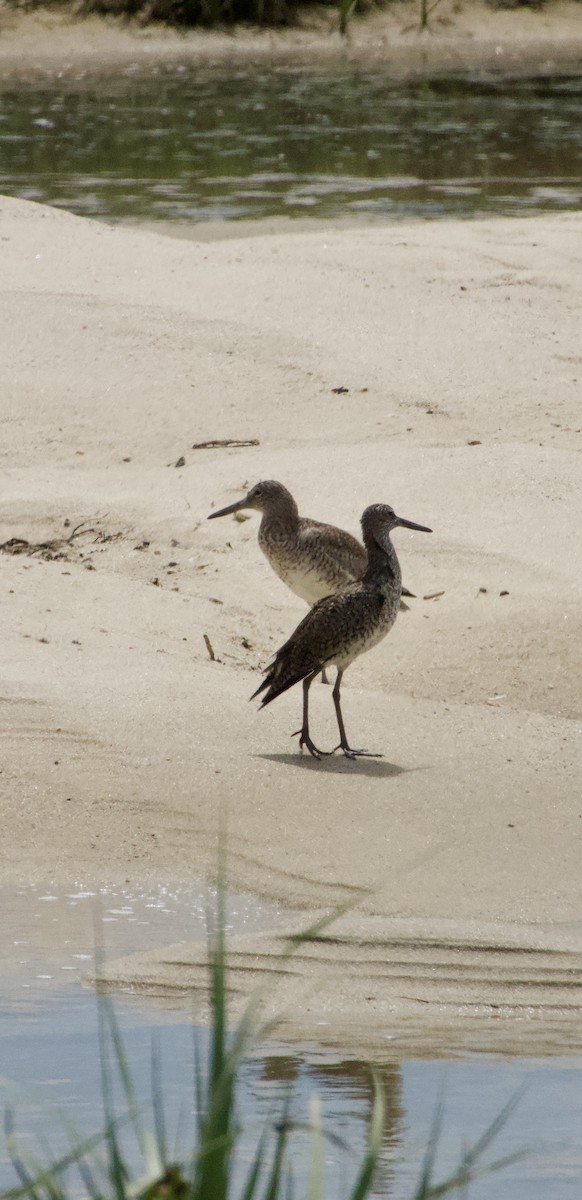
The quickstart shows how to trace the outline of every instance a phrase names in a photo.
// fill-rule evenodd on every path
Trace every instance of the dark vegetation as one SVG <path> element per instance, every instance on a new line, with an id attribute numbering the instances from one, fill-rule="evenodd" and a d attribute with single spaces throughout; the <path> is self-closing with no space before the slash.
<path id="1" fill-rule="evenodd" d="M 344 25 L 350 12 L 356 7 L 361 11 L 374 7 L 380 0 L 73 0 L 73 15 L 106 14 L 137 19 L 140 23 L 159 22 L 177 26 L 190 27 L 197 26 L 210 27 L 219 25 L 230 26 L 240 23 L 248 23 L 261 26 L 276 27 L 298 25 L 300 10 L 337 10 L 339 17 L 340 25 Z M 57 8 L 63 0 L 9 0 L 15 8 L 28 9 L 47 7 Z"/>
<path id="2" fill-rule="evenodd" d="M 220 24 L 230 25 L 242 22 L 249 22 L 260 25 L 279 26 L 294 23 L 297 6 L 294 0 L 80 0 L 80 12 L 115 13 L 138 17 L 143 22 L 162 21 L 170 24 L 188 26 L 214 26 Z"/>
<path id="3" fill-rule="evenodd" d="M 298 24 L 301 12 L 336 8 L 340 30 L 344 33 L 350 16 L 355 10 L 361 13 L 382 5 L 385 0 L 74 0 L 74 11 L 77 16 L 93 13 L 108 14 L 136 18 L 142 23 L 157 21 L 178 26 L 210 26 L 246 23 L 271 27 Z M 554 0 L 483 0 L 484 4 L 496 9 L 512 9 L 524 7 L 539 11 L 550 9 Z M 427 28 L 432 11 L 441 0 L 414 0 L 413 7 L 417 9 L 419 28 Z M 52 0 L 11 0 L 15 7 L 24 8 L 46 7 L 51 5 Z"/>

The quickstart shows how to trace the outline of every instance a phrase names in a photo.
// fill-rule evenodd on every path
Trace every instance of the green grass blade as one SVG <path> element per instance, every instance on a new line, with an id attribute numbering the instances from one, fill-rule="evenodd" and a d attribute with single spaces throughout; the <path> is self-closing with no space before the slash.
<path id="1" fill-rule="evenodd" d="M 113 1048 L 115 1066 L 120 1080 L 130 1120 L 133 1126 L 141 1153 L 145 1156 L 146 1149 L 144 1128 L 141 1120 L 139 1107 L 137 1103 L 126 1054 L 114 1008 L 109 998 L 104 998 L 106 1021 Z"/>
<path id="2" fill-rule="evenodd" d="M 241 1198 L 241 1200 L 253 1200 L 256 1195 L 262 1169 L 264 1165 L 264 1159 L 267 1133 L 267 1129 L 264 1129 L 259 1140 L 255 1154 Z"/>
<path id="3" fill-rule="evenodd" d="M 492 1121 L 481 1136 L 467 1152 L 464 1160 L 471 1165 L 481 1158 L 485 1152 L 504 1127 L 523 1096 L 525 1088 L 521 1088 L 513 1095 Z"/>
<path id="4" fill-rule="evenodd" d="M 364 1158 L 358 1176 L 350 1194 L 350 1200 L 364 1200 L 370 1190 L 381 1150 L 385 1121 L 385 1102 L 383 1086 L 378 1076 L 373 1072 L 374 1099 L 368 1134 L 368 1142 Z"/>
<path id="5" fill-rule="evenodd" d="M 283 961 L 292 953 L 295 946 L 306 941 L 316 941 L 321 934 L 342 916 L 353 908 L 359 900 L 370 894 L 370 889 L 358 889 L 357 896 L 353 896 L 348 900 L 337 906 L 329 913 L 319 918 L 304 930 L 296 934 L 288 934 L 285 939 L 289 946 L 289 950 L 282 955 Z"/>
<path id="6" fill-rule="evenodd" d="M 86 1194 L 94 1200 L 98 1200 L 100 1196 L 100 1190 L 89 1166 L 85 1159 L 83 1158 L 76 1161 L 75 1165 L 79 1173 Z"/>
<path id="7" fill-rule="evenodd" d="M 57 1175 L 69 1167 L 77 1164 L 85 1156 L 106 1140 L 108 1131 L 103 1131 L 88 1138 L 72 1148 L 69 1152 L 53 1162 L 49 1167 L 40 1168 L 36 1173 L 32 1174 L 25 1163 L 34 1163 L 17 1145 L 12 1134 L 7 1139 L 7 1145 L 11 1160 L 14 1164 L 16 1159 L 25 1177 L 21 1186 L 10 1188 L 2 1192 L 2 1200 L 20 1200 L 24 1197 L 33 1197 L 37 1195 L 38 1189 L 46 1187 L 53 1179 Z"/>
<path id="8" fill-rule="evenodd" d="M 426 1200 L 431 1193 L 431 1182 L 436 1156 L 436 1152 L 442 1128 L 443 1108 L 443 1097 L 441 1093 L 437 1102 L 433 1116 L 430 1133 L 421 1170 L 421 1175 L 417 1189 L 414 1195 L 414 1200 Z"/>
<path id="9" fill-rule="evenodd" d="M 528 1153 L 524 1150 L 520 1150 L 487 1164 L 479 1162 L 503 1128 L 522 1097 L 524 1089 L 520 1089 L 498 1113 L 484 1132 L 464 1153 L 460 1164 L 445 1180 L 438 1184 L 431 1183 L 436 1151 L 436 1147 L 441 1134 L 443 1109 L 442 1102 L 437 1107 L 420 1186 L 415 1196 L 415 1200 L 438 1200 L 466 1186 L 477 1178 L 497 1171 L 521 1159 Z"/>
<path id="10" fill-rule="evenodd" d="M 290 1102 L 289 1096 L 286 1101 L 284 1115 L 277 1127 L 277 1137 L 270 1176 L 264 1194 L 263 1200 L 278 1200 L 282 1179 L 282 1173 L 287 1142 L 289 1125 L 288 1117 Z"/>
<path id="11" fill-rule="evenodd" d="M 349 18 L 358 0 L 339 0 L 338 8 L 339 10 L 339 24 L 340 34 L 345 35 Z"/>
<path id="12" fill-rule="evenodd" d="M 40 1148 L 44 1153 L 48 1166 L 46 1169 L 49 1176 L 44 1186 L 44 1190 L 48 1194 L 49 1200 L 62 1200 L 63 1192 L 61 1185 L 57 1182 L 59 1173 L 56 1169 L 56 1161 L 53 1156 L 52 1151 L 45 1138 L 41 1137 L 39 1141 Z M 36 1158 L 30 1159 L 34 1162 L 37 1170 L 43 1170 L 40 1163 Z"/>

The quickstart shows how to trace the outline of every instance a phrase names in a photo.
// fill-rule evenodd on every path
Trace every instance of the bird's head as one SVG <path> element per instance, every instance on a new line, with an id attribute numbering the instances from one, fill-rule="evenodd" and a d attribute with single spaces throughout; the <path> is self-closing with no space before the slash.
<path id="1" fill-rule="evenodd" d="M 255 509 L 261 512 L 292 509 L 296 513 L 295 501 L 286 487 L 278 481 L 269 480 L 259 482 L 252 487 L 244 498 L 226 507 L 211 513 L 208 519 L 212 519 L 234 513 L 244 509 Z"/>
<path id="2" fill-rule="evenodd" d="M 383 504 L 375 504 L 367 507 L 362 516 L 361 521 L 364 542 L 368 547 L 372 541 L 383 550 L 387 550 L 390 544 L 389 537 L 391 531 L 399 526 L 418 531 L 433 532 L 430 528 L 398 516 L 390 505 Z"/>

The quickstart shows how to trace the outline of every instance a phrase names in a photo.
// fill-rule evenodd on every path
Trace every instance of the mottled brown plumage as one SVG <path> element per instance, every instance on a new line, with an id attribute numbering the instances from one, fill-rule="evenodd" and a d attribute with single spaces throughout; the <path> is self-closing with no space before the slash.
<path id="1" fill-rule="evenodd" d="M 362 517 L 362 531 L 367 553 L 367 567 L 362 579 L 318 601 L 277 653 L 266 674 L 266 678 L 253 695 L 267 691 L 260 706 L 264 706 L 303 679 L 303 722 L 300 734 L 300 747 L 304 746 L 317 758 L 321 753 L 310 739 L 308 721 L 308 691 L 314 677 L 328 665 L 336 665 L 338 673 L 333 695 L 340 736 L 339 746 L 347 757 L 353 758 L 368 752 L 353 749 L 348 745 L 341 712 L 340 687 L 343 673 L 355 658 L 380 642 L 394 624 L 399 608 L 402 588 L 400 566 L 390 538 L 390 531 L 398 526 L 429 532 L 428 528 L 398 517 L 388 505 L 373 505 L 366 509 Z"/>
<path id="2" fill-rule="evenodd" d="M 262 514 L 258 535 L 259 546 L 275 572 L 288 587 L 310 605 L 360 579 L 367 568 L 367 554 L 360 542 L 348 532 L 331 525 L 299 516 L 297 505 L 292 495 L 284 485 L 276 481 L 269 480 L 257 483 L 244 498 L 209 515 L 210 520 L 248 508 L 259 510 Z M 403 593 L 409 596 L 413 595 L 405 587 Z"/>

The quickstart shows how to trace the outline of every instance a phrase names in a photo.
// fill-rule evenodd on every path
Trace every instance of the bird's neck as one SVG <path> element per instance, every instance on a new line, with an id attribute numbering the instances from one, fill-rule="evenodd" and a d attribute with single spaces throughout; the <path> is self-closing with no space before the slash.
<path id="1" fill-rule="evenodd" d="M 385 592 L 392 592 L 401 590 L 401 574 L 400 565 L 394 548 L 388 536 L 384 547 L 379 546 L 373 537 L 364 539 L 368 556 L 368 564 L 362 580 L 364 584 L 373 585 Z"/>
<path id="2" fill-rule="evenodd" d="M 299 526 L 299 516 L 297 507 L 291 496 L 288 500 L 283 497 L 263 513 L 260 528 L 260 536 L 266 536 L 284 533 L 288 535 L 297 533 Z"/>

